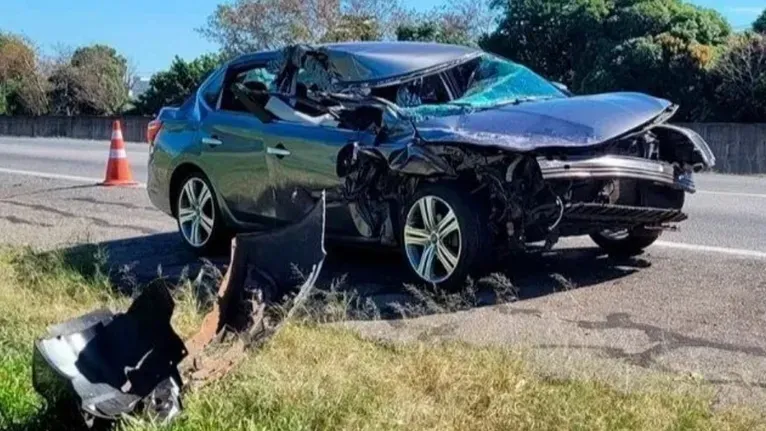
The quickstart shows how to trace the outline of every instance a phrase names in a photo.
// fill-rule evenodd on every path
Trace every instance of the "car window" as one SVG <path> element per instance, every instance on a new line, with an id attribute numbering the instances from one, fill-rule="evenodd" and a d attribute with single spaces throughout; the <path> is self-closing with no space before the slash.
<path id="1" fill-rule="evenodd" d="M 275 75 L 268 72 L 264 65 L 264 67 L 259 67 L 245 71 L 237 75 L 235 82 L 239 82 L 250 88 L 254 82 L 264 84 L 268 88 L 270 88 L 271 84 L 275 78 Z"/>
<path id="2" fill-rule="evenodd" d="M 326 60 L 323 60 L 314 56 L 307 56 L 297 74 L 296 83 L 304 86 L 309 89 L 314 90 L 331 91 L 333 86 L 338 81 L 327 68 Z"/>
<path id="3" fill-rule="evenodd" d="M 397 90 L 395 103 L 402 107 L 415 107 L 423 105 L 440 104 L 449 102 L 451 98 L 445 83 L 440 74 L 433 74 L 400 85 Z"/>
<path id="4" fill-rule="evenodd" d="M 450 101 L 450 97 L 443 79 L 442 79 L 440 74 L 435 74 L 424 77 L 420 92 L 420 97 L 423 104 L 436 104 L 445 103 Z"/>
<path id="5" fill-rule="evenodd" d="M 229 111 L 250 112 L 234 95 L 232 91 L 232 86 L 236 84 L 241 84 L 250 90 L 263 92 L 270 91 L 275 75 L 271 73 L 267 70 L 265 65 L 258 65 L 250 68 L 230 73 L 223 92 L 220 109 Z M 253 96 L 254 100 L 262 106 L 264 106 L 268 98 L 267 94 L 263 94 Z"/>
<path id="6" fill-rule="evenodd" d="M 210 81 L 206 82 L 204 86 L 201 89 L 201 94 L 204 100 L 211 108 L 215 108 L 217 105 L 218 99 L 223 85 L 224 75 L 221 71 L 217 71 L 215 76 L 212 77 Z"/>

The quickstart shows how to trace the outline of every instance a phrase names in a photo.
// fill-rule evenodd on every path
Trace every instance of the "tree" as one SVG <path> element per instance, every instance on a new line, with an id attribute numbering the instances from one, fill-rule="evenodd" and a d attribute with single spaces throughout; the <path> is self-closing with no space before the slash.
<path id="1" fill-rule="evenodd" d="M 71 65 L 78 73 L 78 99 L 81 105 L 81 109 L 86 113 L 101 114 L 111 114 L 118 113 L 123 106 L 128 101 L 127 74 L 127 60 L 117 53 L 115 49 L 104 45 L 95 45 L 76 49 L 71 58 Z"/>
<path id="2" fill-rule="evenodd" d="M 747 122 L 762 122 L 766 117 L 766 35 L 746 33 L 733 36 L 726 50 L 717 62 L 713 70 L 713 76 L 715 80 L 715 97 L 720 113 L 725 113 L 725 118 L 730 121 Z"/>
<path id="3" fill-rule="evenodd" d="M 48 109 L 47 93 L 48 85 L 41 69 L 38 55 L 34 46 L 27 40 L 19 36 L 0 33 L 0 114 L 25 114 L 40 115 L 46 113 Z"/>
<path id="4" fill-rule="evenodd" d="M 593 56 L 599 50 L 603 36 L 602 27 L 611 10 L 610 3 L 600 0 L 492 0 L 491 7 L 502 14 L 496 30 L 481 40 L 480 45 L 485 49 L 522 63 L 551 79 L 566 83 L 571 89 L 578 80 L 575 75 L 593 63 Z"/>
<path id="5" fill-rule="evenodd" d="M 222 57 L 215 55 L 204 55 L 188 62 L 176 56 L 171 64 L 169 70 L 156 73 L 151 77 L 147 91 L 139 97 L 134 110 L 135 114 L 150 115 L 155 115 L 162 107 L 182 104 L 186 99 L 222 61 Z"/>
<path id="6" fill-rule="evenodd" d="M 220 4 L 208 19 L 207 26 L 198 30 L 208 39 L 220 44 L 224 53 L 232 55 L 263 50 L 277 49 L 289 44 L 345 40 L 365 40 L 391 35 L 405 15 L 397 0 L 233 0 L 229 3 Z"/>
<path id="7" fill-rule="evenodd" d="M 377 20 L 371 16 L 351 15 L 344 15 L 340 17 L 337 25 L 332 28 L 323 36 L 322 41 L 327 43 L 353 40 L 362 41 L 373 41 L 381 38 L 380 29 Z"/>
<path id="8" fill-rule="evenodd" d="M 588 75 L 580 87 L 588 92 L 600 92 L 620 90 L 627 91 L 639 91 L 671 100 L 680 106 L 678 118 L 689 119 L 705 119 L 711 115 L 713 107 L 711 98 L 712 90 L 709 85 L 708 70 L 712 64 L 713 50 L 710 46 L 697 43 L 689 43 L 668 33 L 662 33 L 655 36 L 648 36 L 631 39 L 615 47 L 595 64 L 594 72 Z"/>
<path id="9" fill-rule="evenodd" d="M 731 28 L 719 13 L 677 0 L 518 0 L 510 1 L 494 0 L 493 7 L 502 11 L 503 15 L 497 30 L 481 41 L 484 48 L 526 64 L 553 80 L 564 82 L 576 92 L 592 92 L 621 90 L 640 91 L 671 99 L 681 104 L 682 109 L 678 118 L 702 118 L 710 111 L 703 102 L 708 88 L 707 73 L 731 32 Z"/>
<path id="10" fill-rule="evenodd" d="M 128 101 L 128 71 L 127 60 L 117 53 L 115 49 L 104 45 L 93 45 L 76 49 L 68 59 L 64 59 L 57 65 L 50 78 L 52 88 L 50 96 L 54 112 L 69 115 L 85 114 L 98 115 L 112 115 L 120 112 Z"/>
<path id="11" fill-rule="evenodd" d="M 766 34 L 766 9 L 764 9 L 764 10 L 756 20 L 753 24 L 753 29 L 754 31 L 762 34 Z"/>
<path id="12" fill-rule="evenodd" d="M 442 43 L 462 45 L 476 45 L 480 37 L 489 31 L 489 26 L 492 21 L 488 4 L 482 0 L 451 0 L 444 5 L 424 14 L 411 16 L 409 21 L 400 25 L 396 31 L 396 39 L 402 41 L 428 41 Z"/>

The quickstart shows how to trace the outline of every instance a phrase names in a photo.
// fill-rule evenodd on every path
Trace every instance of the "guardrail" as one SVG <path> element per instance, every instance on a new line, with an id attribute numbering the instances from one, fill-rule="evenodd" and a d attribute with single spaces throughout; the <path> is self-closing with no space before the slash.
<path id="1" fill-rule="evenodd" d="M 146 127 L 151 118 L 134 116 L 116 117 L 81 116 L 68 117 L 64 116 L 0 116 L 0 136 L 53 137 L 64 137 L 77 139 L 110 140 L 112 120 L 121 119 L 124 140 L 132 142 L 146 142 Z M 717 160 L 716 171 L 724 173 L 749 174 L 766 174 L 766 123 L 749 124 L 735 123 L 679 123 L 679 125 L 695 130 L 708 142 Z"/>

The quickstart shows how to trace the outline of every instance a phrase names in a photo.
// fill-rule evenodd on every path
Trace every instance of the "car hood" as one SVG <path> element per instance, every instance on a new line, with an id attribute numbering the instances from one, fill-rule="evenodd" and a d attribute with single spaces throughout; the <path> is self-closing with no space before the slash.
<path id="1" fill-rule="evenodd" d="M 586 147 L 600 144 L 648 123 L 665 112 L 672 113 L 672 105 L 669 101 L 638 93 L 608 93 L 603 94 L 533 101 L 441 117 L 435 117 L 416 122 L 416 127 L 421 138 L 427 142 L 437 142 L 466 143 L 525 152 L 543 149 L 561 149 Z"/>

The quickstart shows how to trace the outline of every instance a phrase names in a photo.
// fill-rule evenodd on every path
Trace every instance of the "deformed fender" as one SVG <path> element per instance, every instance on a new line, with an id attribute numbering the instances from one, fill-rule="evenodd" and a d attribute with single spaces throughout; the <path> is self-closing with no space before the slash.
<path id="1" fill-rule="evenodd" d="M 350 143 L 340 149 L 337 159 L 337 173 L 340 178 L 345 178 L 361 166 L 364 161 L 382 162 L 390 171 L 398 173 L 419 176 L 448 175 L 452 176 L 456 175 L 456 170 L 427 145 L 421 145 L 411 142 L 406 145 L 395 147 L 367 147 L 361 146 L 357 143 Z"/>
<path id="2" fill-rule="evenodd" d="M 403 148 L 393 151 L 389 156 L 389 167 L 394 171 L 406 174 L 423 176 L 440 175 L 456 175 L 455 170 L 444 160 L 433 152 L 428 146 L 411 144 Z"/>
<path id="3" fill-rule="evenodd" d="M 659 137 L 661 142 L 666 142 L 670 144 L 661 149 L 661 152 L 665 151 L 675 161 L 685 162 L 693 166 L 695 171 L 702 171 L 710 169 L 715 166 L 716 160 L 714 154 L 705 141 L 701 136 L 691 129 L 669 124 L 659 124 L 650 130 Z"/>

